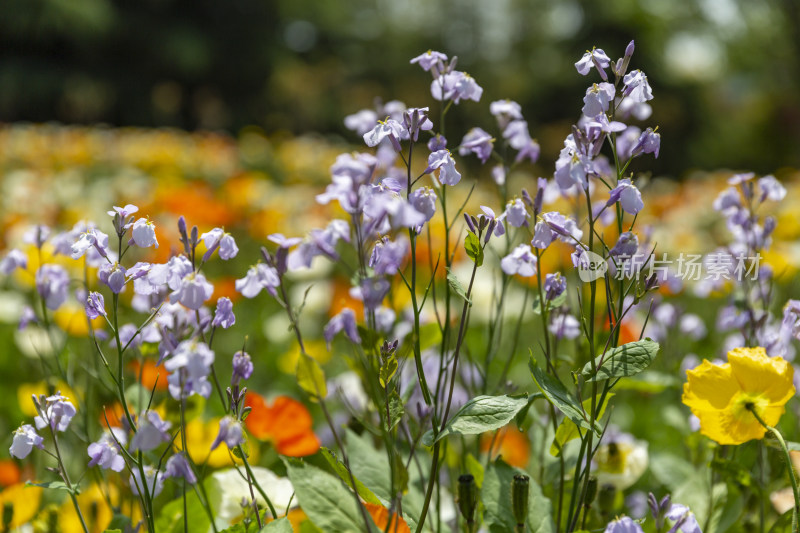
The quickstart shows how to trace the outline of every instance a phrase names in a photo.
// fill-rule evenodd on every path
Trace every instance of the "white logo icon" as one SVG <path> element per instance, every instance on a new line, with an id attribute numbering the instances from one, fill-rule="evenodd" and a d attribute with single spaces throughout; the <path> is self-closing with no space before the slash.
<path id="1" fill-rule="evenodd" d="M 578 260 L 578 274 L 580 279 L 584 282 L 591 282 L 603 277 L 608 269 L 608 265 L 602 256 L 587 250 L 583 250 Z"/>

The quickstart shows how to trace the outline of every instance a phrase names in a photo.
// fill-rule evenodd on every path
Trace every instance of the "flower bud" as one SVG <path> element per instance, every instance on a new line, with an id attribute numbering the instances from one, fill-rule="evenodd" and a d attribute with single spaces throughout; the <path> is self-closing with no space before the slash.
<path id="1" fill-rule="evenodd" d="M 617 490 L 613 485 L 605 484 L 600 487 L 597 497 L 598 505 L 601 512 L 608 515 L 613 515 L 614 513 Z"/>
<path id="2" fill-rule="evenodd" d="M 473 476 L 469 474 L 460 475 L 458 479 L 459 484 L 458 489 L 458 507 L 467 524 L 474 524 L 474 516 L 477 505 L 477 501 L 478 493 L 476 484 Z"/>
<path id="3" fill-rule="evenodd" d="M 530 479 L 528 475 L 518 474 L 513 477 L 511 490 L 512 504 L 512 510 L 517 527 L 520 528 L 525 524 L 528 512 L 529 490 Z"/>
<path id="4" fill-rule="evenodd" d="M 464 217 L 467 224 L 471 232 L 477 234 L 477 229 L 471 217 L 466 213 L 464 213 Z"/>

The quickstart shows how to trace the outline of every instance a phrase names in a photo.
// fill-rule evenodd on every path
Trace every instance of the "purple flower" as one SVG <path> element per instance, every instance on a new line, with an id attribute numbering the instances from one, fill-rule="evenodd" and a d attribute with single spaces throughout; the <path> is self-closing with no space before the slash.
<path id="1" fill-rule="evenodd" d="M 203 260 L 204 262 L 208 260 L 215 249 L 219 248 L 219 257 L 224 260 L 228 260 L 236 256 L 239 251 L 234 239 L 230 234 L 225 232 L 222 228 L 215 228 L 210 231 L 202 234 L 199 238 L 203 241 L 207 251 L 204 255 Z"/>
<path id="2" fill-rule="evenodd" d="M 170 372 L 168 379 L 170 393 L 174 399 L 178 399 L 197 394 L 207 399 L 211 392 L 211 385 L 208 381 L 208 376 L 215 358 L 214 352 L 204 343 L 191 340 L 187 340 L 180 343 L 164 364 L 165 369 Z"/>
<path id="3" fill-rule="evenodd" d="M 483 214 L 479 214 L 477 218 L 479 222 L 483 219 L 487 219 L 490 223 L 487 228 L 487 232 L 484 244 L 488 243 L 488 240 L 492 234 L 496 236 L 501 236 L 505 234 L 505 226 L 503 222 L 503 216 L 498 217 L 490 207 L 481 205 L 480 208 L 483 212 Z"/>
<path id="4" fill-rule="evenodd" d="M 761 191 L 760 201 L 762 202 L 766 200 L 776 201 L 780 201 L 785 198 L 787 191 L 779 181 L 773 175 L 768 175 L 758 179 L 758 186 Z"/>
<path id="5" fill-rule="evenodd" d="M 642 200 L 640 191 L 631 182 L 629 178 L 620 179 L 617 185 L 610 193 L 610 197 L 606 204 L 606 207 L 610 206 L 619 201 L 623 210 L 628 213 L 634 215 L 643 209 L 644 205 Z"/>
<path id="6" fill-rule="evenodd" d="M 188 484 L 194 484 L 197 482 L 197 478 L 183 452 L 172 455 L 165 465 L 164 476 L 166 478 L 183 478 Z"/>
<path id="7" fill-rule="evenodd" d="M 120 472 L 125 466 L 125 462 L 118 444 L 114 437 L 109 433 L 104 433 L 100 440 L 90 444 L 87 450 L 88 456 L 91 458 L 88 464 L 89 468 L 98 465 L 104 469 L 110 469 L 116 472 Z M 124 442 L 124 434 L 116 428 L 112 428 L 111 432 L 115 430 L 119 431 L 120 442 Z"/>
<path id="8" fill-rule="evenodd" d="M 559 187 L 564 191 L 569 189 L 576 185 L 580 186 L 584 190 L 588 188 L 588 176 L 594 172 L 590 156 L 578 152 L 573 140 L 571 134 L 565 142 L 565 148 L 561 151 L 558 159 L 556 162 L 556 170 L 554 177 Z"/>
<path id="9" fill-rule="evenodd" d="M 140 218 L 132 225 L 131 237 L 131 241 L 138 246 L 144 248 L 153 246 L 158 249 L 158 244 L 155 231 L 155 225 L 148 219 L 144 218 Z"/>
<path id="10" fill-rule="evenodd" d="M 508 99 L 491 102 L 490 107 L 490 113 L 497 118 L 499 129 L 504 130 L 510 121 L 515 120 L 522 120 L 521 106 L 516 102 Z"/>
<path id="11" fill-rule="evenodd" d="M 528 224 L 528 219 L 530 216 L 522 200 L 518 198 L 508 202 L 504 215 L 500 216 L 505 218 L 511 226 L 519 228 Z"/>
<path id="12" fill-rule="evenodd" d="M 620 161 L 626 161 L 632 157 L 632 150 L 638 143 L 642 133 L 639 127 L 634 126 L 630 126 L 616 137 L 617 145 L 617 154 Z"/>
<path id="13" fill-rule="evenodd" d="M 279 233 L 275 233 L 267 236 L 268 240 L 276 244 L 281 248 L 287 249 L 292 247 L 302 242 L 302 239 L 297 237 L 293 238 L 286 238 L 283 234 Z"/>
<path id="14" fill-rule="evenodd" d="M 126 269 L 115 261 L 114 263 L 105 263 L 99 268 L 97 274 L 100 281 L 111 289 L 113 293 L 118 294 L 123 291 L 126 281 Z"/>
<path id="15" fill-rule="evenodd" d="M 112 217 L 119 215 L 122 220 L 126 219 L 129 216 L 139 211 L 138 207 L 132 204 L 128 204 L 123 207 L 113 206 L 113 210 L 107 212 L 108 215 Z"/>
<path id="16" fill-rule="evenodd" d="M 44 450 L 43 437 L 39 436 L 34 428 L 28 424 L 24 424 L 14 431 L 13 436 L 12 444 L 9 449 L 10 455 L 18 459 L 24 459 L 29 455 L 34 446 Z"/>
<path id="17" fill-rule="evenodd" d="M 581 331 L 580 324 L 576 318 L 569 314 L 563 313 L 555 313 L 552 316 L 548 329 L 554 336 L 560 339 L 574 339 L 581 335 Z"/>
<path id="18" fill-rule="evenodd" d="M 625 75 L 623 79 L 624 86 L 623 95 L 638 103 L 642 103 L 647 101 L 653 99 L 652 89 L 649 85 L 647 77 L 642 71 L 637 69 Z"/>
<path id="19" fill-rule="evenodd" d="M 587 75 L 593 65 L 598 71 L 603 79 L 606 80 L 607 76 L 604 69 L 610 65 L 611 60 L 602 49 L 594 48 L 590 51 L 587 51 L 578 62 L 574 63 L 578 72 L 582 75 Z"/>
<path id="20" fill-rule="evenodd" d="M 614 101 L 616 90 L 613 84 L 605 82 L 598 84 L 594 84 L 586 90 L 586 94 L 583 100 L 584 104 L 581 112 L 588 117 L 594 117 L 607 112 L 609 108 L 609 104 Z"/>
<path id="21" fill-rule="evenodd" d="M 38 322 L 36 315 L 32 308 L 29 306 L 25 306 L 22 311 L 18 325 L 18 330 L 24 330 L 30 323 L 34 323 Z"/>
<path id="22" fill-rule="evenodd" d="M 99 255 L 104 258 L 108 256 L 108 235 L 95 228 L 87 228 L 84 232 L 80 233 L 78 240 L 71 245 L 70 250 L 70 255 L 72 259 L 78 259 L 86 254 L 90 249 L 94 248 Z"/>
<path id="23" fill-rule="evenodd" d="M 66 300 L 69 294 L 69 277 L 66 270 L 59 265 L 51 264 L 44 264 L 37 270 L 35 279 L 37 291 L 44 300 L 47 308 L 53 310 L 58 309 Z"/>
<path id="24" fill-rule="evenodd" d="M 410 60 L 411 65 L 417 63 L 425 71 L 429 71 L 433 68 L 433 75 L 437 77 L 444 68 L 444 63 L 448 59 L 446 55 L 437 51 L 428 50 L 428 51 Z"/>
<path id="25" fill-rule="evenodd" d="M 144 483 L 141 478 L 141 474 L 138 468 L 132 468 L 132 474 L 129 478 L 129 484 L 132 492 L 136 497 L 140 494 L 139 489 L 142 488 L 151 494 L 151 498 L 159 495 L 163 489 L 163 475 L 151 466 L 145 465 L 143 468 L 145 478 Z"/>
<path id="26" fill-rule="evenodd" d="M 364 279 L 356 290 L 367 309 L 376 309 L 380 307 L 390 288 L 390 284 L 386 279 L 379 277 L 372 277 Z"/>
<path id="27" fill-rule="evenodd" d="M 486 163 L 492 153 L 493 149 L 494 138 L 481 128 L 475 127 L 470 130 L 464 137 L 459 148 L 459 155 L 464 156 L 472 152 L 476 154 L 482 163 Z"/>
<path id="28" fill-rule="evenodd" d="M 364 142 L 370 147 L 374 147 L 381 143 L 384 139 L 388 138 L 397 152 L 401 150 L 400 139 L 403 137 L 404 131 L 403 125 L 392 119 L 378 122 L 373 129 L 363 135 Z"/>
<path id="29" fill-rule="evenodd" d="M 345 335 L 352 343 L 360 344 L 361 340 L 357 328 L 355 314 L 352 309 L 346 308 L 329 320 L 324 329 L 323 334 L 329 350 L 330 350 L 330 344 L 335 335 L 341 331 L 345 331 Z"/>
<path id="30" fill-rule="evenodd" d="M 222 297 L 217 300 L 216 310 L 212 322 L 212 327 L 221 327 L 225 330 L 235 324 L 236 319 L 232 309 L 233 305 L 230 299 L 226 297 Z"/>
<path id="31" fill-rule="evenodd" d="M 511 121 L 503 130 L 503 138 L 507 140 L 509 146 L 518 151 L 515 162 L 519 162 L 527 158 L 531 163 L 535 163 L 538 158 L 540 150 L 539 145 L 530 136 L 527 121 L 519 119 Z"/>
<path id="32" fill-rule="evenodd" d="M 429 107 L 424 107 L 422 108 L 411 108 L 405 111 L 403 115 L 403 125 L 406 131 L 403 136 L 403 140 L 410 139 L 415 142 L 418 140 L 420 131 L 428 131 L 433 128 L 433 124 L 428 117 Z"/>
<path id="33" fill-rule="evenodd" d="M 683 533 L 703 533 L 694 515 L 687 506 L 679 504 L 672 504 L 669 510 L 666 512 L 665 516 L 675 522 L 669 532 L 676 532 L 679 530 Z"/>
<path id="34" fill-rule="evenodd" d="M 575 221 L 557 212 L 549 212 L 541 214 L 536 224 L 534 230 L 534 235 L 531 243 L 533 247 L 540 249 L 545 249 L 557 238 L 565 242 L 573 242 L 582 238 L 582 232 L 577 226 Z"/>
<path id="35" fill-rule="evenodd" d="M 335 249 L 339 239 L 350 243 L 350 231 L 349 224 L 344 220 L 337 219 L 330 222 L 325 229 L 315 229 L 310 232 L 308 240 L 304 241 L 300 246 L 289 254 L 287 262 L 289 270 L 295 270 L 302 267 L 309 268 L 313 258 L 319 255 L 324 255 L 337 261 L 339 256 Z M 274 295 L 274 289 L 270 290 L 272 286 L 268 283 L 266 287 Z M 275 271 L 275 278 L 277 281 L 277 271 Z M 277 287 L 277 283 L 273 286 Z"/>
<path id="36" fill-rule="evenodd" d="M 638 524 L 629 517 L 625 516 L 609 523 L 603 533 L 643 533 L 643 529 Z"/>
<path id="37" fill-rule="evenodd" d="M 16 268 L 27 269 L 28 259 L 26 255 L 20 250 L 16 249 L 12 249 L 8 253 L 0 262 L 0 272 L 6 275 L 10 275 Z"/>
<path id="38" fill-rule="evenodd" d="M 551 302 L 555 300 L 565 292 L 567 286 L 566 279 L 558 272 L 554 274 L 550 273 L 547 274 L 543 287 L 546 300 Z"/>
<path id="39" fill-rule="evenodd" d="M 37 407 L 38 414 L 34 420 L 37 429 L 41 429 L 49 425 L 52 430 L 62 432 L 67 429 L 76 412 L 74 405 L 70 402 L 68 398 L 61 395 L 60 391 L 53 395 L 46 398 L 42 396 L 38 401 L 34 396 L 34 401 Z"/>
<path id="40" fill-rule="evenodd" d="M 265 288 L 272 294 L 276 294 L 275 288 L 280 285 L 280 279 L 276 269 L 262 263 L 260 263 L 249 268 L 246 277 L 235 281 L 235 289 L 247 298 L 253 298 L 259 294 L 261 290 Z M 306 266 L 310 266 L 310 260 Z"/>
<path id="41" fill-rule="evenodd" d="M 429 151 L 434 152 L 445 149 L 447 145 L 447 139 L 442 135 L 437 133 L 437 134 L 431 137 L 427 144 Z"/>
<path id="42" fill-rule="evenodd" d="M 40 249 L 49 236 L 51 232 L 50 228 L 47 225 L 39 224 L 28 229 L 23 235 L 23 242 L 27 244 L 31 244 Z"/>
<path id="43" fill-rule="evenodd" d="M 374 269 L 375 273 L 379 275 L 387 274 L 392 275 L 397 273 L 408 252 L 408 243 L 404 240 L 392 241 L 387 237 L 383 236 L 374 246 L 369 261 L 369 266 Z"/>
<path id="44" fill-rule="evenodd" d="M 610 251 L 610 255 L 624 259 L 630 258 L 638 252 L 639 242 L 637 235 L 631 232 L 624 232 L 619 237 L 617 242 Z"/>
<path id="45" fill-rule="evenodd" d="M 217 436 L 212 444 L 210 450 L 216 449 L 223 441 L 229 449 L 234 449 L 245 442 L 243 430 L 240 423 L 231 416 L 224 416 L 219 423 L 219 431 Z"/>
<path id="46" fill-rule="evenodd" d="M 712 205 L 713 209 L 726 215 L 730 215 L 735 213 L 742 207 L 740 193 L 733 187 L 729 187 L 718 194 Z"/>
<path id="47" fill-rule="evenodd" d="M 434 216 L 436 209 L 437 196 L 432 188 L 428 187 L 420 187 L 412 192 L 409 196 L 408 200 L 413 208 L 424 216 L 426 223 Z"/>
<path id="48" fill-rule="evenodd" d="M 702 319 L 696 314 L 687 313 L 682 316 L 680 320 L 679 327 L 680 331 L 694 340 L 699 340 L 705 337 L 707 333 L 706 327 Z"/>
<path id="49" fill-rule="evenodd" d="M 254 368 L 250 355 L 242 351 L 238 351 L 234 353 L 232 361 L 232 373 L 231 386 L 237 386 L 241 380 L 249 379 L 253 372 Z"/>
<path id="50" fill-rule="evenodd" d="M 429 173 L 436 169 L 439 169 L 438 179 L 444 185 L 448 185 L 455 186 L 461 179 L 461 174 L 456 170 L 454 161 L 449 150 L 444 149 L 431 153 L 428 159 L 428 166 L 425 173 Z"/>
<path id="51" fill-rule="evenodd" d="M 520 244 L 508 255 L 501 260 L 501 268 L 506 275 L 518 275 L 524 277 L 529 277 L 535 275 L 537 270 L 537 258 L 532 252 L 530 245 L 524 244 Z"/>
<path id="52" fill-rule="evenodd" d="M 131 440 L 130 447 L 130 451 L 149 451 L 154 449 L 164 442 L 169 442 L 171 438 L 168 432 L 171 426 L 171 422 L 162 420 L 160 416 L 156 411 L 148 410 L 139 419 L 139 423 L 137 431 Z"/>
<path id="53" fill-rule="evenodd" d="M 197 310 L 213 295 L 214 289 L 213 285 L 208 282 L 202 273 L 194 273 L 186 276 L 182 279 L 179 287 L 170 294 L 170 302 L 174 303 L 178 302 L 190 309 Z"/>
<path id="54" fill-rule="evenodd" d="M 356 113 L 346 116 L 344 120 L 344 124 L 347 129 L 354 131 L 359 135 L 362 135 L 371 130 L 378 119 L 378 115 L 375 111 L 368 109 L 362 109 Z"/>
<path id="55" fill-rule="evenodd" d="M 452 100 L 455 105 L 459 103 L 461 99 L 470 99 L 475 101 L 479 101 L 484 90 L 477 84 L 473 78 L 464 72 L 456 71 L 452 71 L 433 79 L 431 86 L 431 93 L 434 99 L 439 101 L 446 100 Z"/>
<path id="56" fill-rule="evenodd" d="M 107 314 L 104 305 L 104 299 L 102 294 L 93 291 L 89 293 L 89 295 L 86 301 L 85 310 L 88 318 L 93 320 L 101 316 L 106 316 Z"/>
<path id="57" fill-rule="evenodd" d="M 636 144 L 631 148 L 630 157 L 635 157 L 643 153 L 653 153 L 655 158 L 658 158 L 660 147 L 661 135 L 651 128 L 647 128 L 644 132 L 642 132 Z"/>

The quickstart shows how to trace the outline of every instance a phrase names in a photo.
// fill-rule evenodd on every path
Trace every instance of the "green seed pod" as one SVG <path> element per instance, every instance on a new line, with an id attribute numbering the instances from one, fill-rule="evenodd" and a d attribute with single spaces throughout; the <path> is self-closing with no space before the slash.
<path id="1" fill-rule="evenodd" d="M 518 528 L 524 525 L 528 514 L 529 488 L 530 477 L 526 475 L 518 474 L 513 477 L 511 490 L 512 502 L 512 511 Z"/>
<path id="2" fill-rule="evenodd" d="M 584 504 L 588 509 L 594 501 L 597 495 L 598 485 L 598 480 L 594 475 L 589 478 L 586 495 L 584 502 Z"/>
<path id="3" fill-rule="evenodd" d="M 609 515 L 613 514 L 617 491 L 613 485 L 605 484 L 600 487 L 597 499 L 599 509 L 604 513 Z"/>
<path id="4" fill-rule="evenodd" d="M 465 474 L 458 477 L 459 486 L 458 489 L 458 507 L 466 522 L 471 525 L 474 521 L 474 516 L 477 505 L 478 492 L 476 484 L 473 476 L 469 474 Z"/>

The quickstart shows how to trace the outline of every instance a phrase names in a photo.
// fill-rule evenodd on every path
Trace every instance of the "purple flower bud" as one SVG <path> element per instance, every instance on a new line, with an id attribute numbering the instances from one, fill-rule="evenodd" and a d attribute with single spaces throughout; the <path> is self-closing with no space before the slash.
<path id="1" fill-rule="evenodd" d="M 86 301 L 85 310 L 88 318 L 93 320 L 101 316 L 106 316 L 107 314 L 104 305 L 104 299 L 102 294 L 93 291 L 89 293 L 89 295 Z"/>
<path id="2" fill-rule="evenodd" d="M 323 332 L 329 351 L 330 349 L 330 344 L 335 335 L 341 331 L 345 331 L 345 336 L 352 342 L 358 344 L 362 343 L 358 332 L 356 323 L 355 314 L 352 309 L 346 308 L 330 319 L 326 325 Z"/>
<path id="3" fill-rule="evenodd" d="M 243 430 L 240 423 L 231 416 L 225 416 L 220 420 L 219 427 L 219 431 L 210 449 L 213 450 L 217 448 L 223 441 L 229 449 L 234 449 L 245 442 Z"/>
<path id="4" fill-rule="evenodd" d="M 537 180 L 537 190 L 535 199 L 533 203 L 533 208 L 534 212 L 537 216 L 541 211 L 544 197 L 544 193 L 547 186 L 547 179 L 540 177 Z"/>
<path id="5" fill-rule="evenodd" d="M 626 45 L 625 53 L 625 57 L 629 58 L 633 55 L 635 47 L 634 40 L 631 40 L 627 46 Z"/>
<path id="6" fill-rule="evenodd" d="M 249 379 L 253 372 L 254 366 L 249 355 L 245 352 L 241 351 L 234 352 L 232 363 L 233 369 L 232 373 L 231 386 L 238 386 L 241 380 Z"/>
<path id="7" fill-rule="evenodd" d="M 226 297 L 222 297 L 217 300 L 216 310 L 212 322 L 212 327 L 221 327 L 225 330 L 235 324 L 235 316 L 232 309 L 233 305 L 230 299 Z"/>
<path id="8" fill-rule="evenodd" d="M 554 274 L 550 273 L 546 275 L 544 286 L 545 298 L 548 301 L 553 301 L 564 293 L 567 286 L 566 279 L 558 272 Z"/>
<path id="9" fill-rule="evenodd" d="M 464 217 L 466 222 L 469 229 L 472 233 L 477 235 L 478 231 L 473 219 L 469 214 L 465 213 L 464 212 Z"/>
<path id="10" fill-rule="evenodd" d="M 10 455 L 18 459 L 24 459 L 29 455 L 34 446 L 44 450 L 43 437 L 39 436 L 34 428 L 28 424 L 24 424 L 14 431 L 13 436 L 12 444 L 9 449 Z"/>

